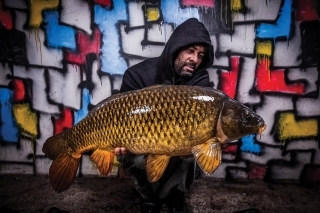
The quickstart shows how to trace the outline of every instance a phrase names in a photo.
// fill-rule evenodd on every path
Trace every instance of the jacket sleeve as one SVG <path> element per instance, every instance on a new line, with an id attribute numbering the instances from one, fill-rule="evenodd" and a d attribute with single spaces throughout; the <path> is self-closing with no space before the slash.
<path id="1" fill-rule="evenodd" d="M 205 73 L 203 74 L 196 79 L 195 82 L 192 83 L 192 84 L 197 86 L 212 87 L 213 85 L 212 81 L 211 83 L 210 81 L 209 74 L 207 72 L 203 72 Z"/>

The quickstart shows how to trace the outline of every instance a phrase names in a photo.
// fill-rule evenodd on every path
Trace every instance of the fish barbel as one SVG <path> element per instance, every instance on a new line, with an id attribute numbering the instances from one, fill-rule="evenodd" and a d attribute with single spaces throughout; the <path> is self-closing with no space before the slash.
<path id="1" fill-rule="evenodd" d="M 218 90 L 208 87 L 177 85 L 157 85 L 138 90 L 121 93 L 109 97 L 101 102 L 82 120 L 72 128 L 47 139 L 43 146 L 43 151 L 47 157 L 53 160 L 49 170 L 49 179 L 54 190 L 61 192 L 69 188 L 75 178 L 81 157 L 85 152 L 92 151 L 90 158 L 96 165 L 101 174 L 108 174 L 111 170 L 114 157 L 114 148 L 119 147 L 125 147 L 130 153 L 147 155 L 146 166 L 147 177 L 150 182 L 155 182 L 161 177 L 168 163 L 171 156 L 183 156 L 192 154 L 200 167 L 206 174 L 211 174 L 217 169 L 221 162 L 221 145 L 249 134 L 257 133 L 261 134 L 266 128 L 264 120 L 251 109 Z"/>

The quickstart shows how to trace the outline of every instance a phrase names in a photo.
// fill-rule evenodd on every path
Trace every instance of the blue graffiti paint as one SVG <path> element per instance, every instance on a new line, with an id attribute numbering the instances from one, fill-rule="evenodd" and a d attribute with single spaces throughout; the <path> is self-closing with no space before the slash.
<path id="1" fill-rule="evenodd" d="M 90 97 L 90 93 L 88 89 L 83 89 L 82 100 L 82 108 L 76 112 L 74 114 L 74 125 L 75 125 L 85 117 L 86 117 L 89 112 L 88 106 L 89 106 L 91 98 Z"/>
<path id="2" fill-rule="evenodd" d="M 275 24 L 269 24 L 263 23 L 261 24 L 257 27 L 256 36 L 260 38 L 271 38 L 275 39 L 278 37 L 284 37 L 282 36 L 289 38 L 290 35 L 291 23 L 294 20 L 291 20 L 292 16 L 291 15 L 293 10 L 292 5 L 292 0 L 285 0 L 284 4 L 280 11 L 280 15 L 277 20 Z"/>
<path id="3" fill-rule="evenodd" d="M 240 148 L 241 150 L 245 152 L 256 153 L 260 153 L 261 151 L 261 146 L 257 144 L 253 143 L 255 142 L 255 134 L 251 134 L 251 135 L 246 136 L 241 139 L 243 144 L 242 145 Z"/>
<path id="4" fill-rule="evenodd" d="M 0 88 L 0 138 L 2 141 L 11 142 L 18 142 L 18 137 L 19 133 L 16 121 L 13 116 L 12 113 L 12 103 L 11 105 L 12 100 L 13 92 L 10 90 L 6 88 Z"/>
<path id="5" fill-rule="evenodd" d="M 176 26 L 175 27 L 179 25 L 186 20 L 193 17 L 198 19 L 199 21 L 199 13 L 197 8 L 192 8 L 190 7 L 182 9 L 179 4 L 179 0 L 162 0 L 161 3 L 161 9 L 164 21 L 164 22 L 168 23 L 172 23 Z"/>
<path id="6" fill-rule="evenodd" d="M 75 37 L 76 31 L 72 28 L 67 26 L 61 25 L 59 25 L 59 15 L 57 11 L 47 11 L 45 12 L 44 13 L 44 22 L 46 23 L 45 27 L 46 43 L 48 47 L 57 48 L 66 48 L 71 50 L 74 51 L 76 50 L 76 41 Z"/>
<path id="7" fill-rule="evenodd" d="M 120 35 L 119 30 L 116 25 L 119 20 L 127 20 L 126 6 L 124 1 L 114 1 L 114 6 L 113 10 L 108 10 L 104 8 L 99 5 L 94 5 L 94 22 L 98 25 L 100 30 L 103 35 L 102 41 L 101 56 L 101 71 L 106 72 L 113 74 L 123 74 L 127 68 L 127 65 L 125 61 L 119 53 L 120 47 L 119 39 Z"/>

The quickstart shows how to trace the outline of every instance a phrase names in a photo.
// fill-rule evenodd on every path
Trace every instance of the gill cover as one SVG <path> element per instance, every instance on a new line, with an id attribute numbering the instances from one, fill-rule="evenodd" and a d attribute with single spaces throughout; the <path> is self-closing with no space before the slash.
<path id="1" fill-rule="evenodd" d="M 222 111 L 220 116 L 221 128 L 223 132 L 229 140 L 234 140 L 246 135 L 251 134 L 259 131 L 260 126 L 264 126 L 264 122 L 262 118 L 258 115 L 251 109 L 237 101 L 232 99 L 227 99 L 224 103 Z"/>

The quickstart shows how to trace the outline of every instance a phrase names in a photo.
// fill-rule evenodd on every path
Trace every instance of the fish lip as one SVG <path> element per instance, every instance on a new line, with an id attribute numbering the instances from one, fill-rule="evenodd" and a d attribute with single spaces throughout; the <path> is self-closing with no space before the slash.
<path id="1" fill-rule="evenodd" d="M 267 125 L 265 124 L 261 127 L 259 127 L 258 133 L 261 134 L 262 134 L 262 133 L 267 127 Z"/>

